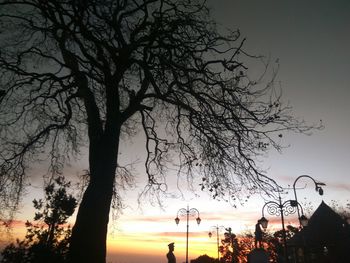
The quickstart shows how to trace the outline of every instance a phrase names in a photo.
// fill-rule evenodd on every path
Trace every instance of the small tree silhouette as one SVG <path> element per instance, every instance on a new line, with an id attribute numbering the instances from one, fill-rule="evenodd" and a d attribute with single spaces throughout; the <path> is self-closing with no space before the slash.
<path id="1" fill-rule="evenodd" d="M 59 177 L 45 187 L 45 199 L 33 200 L 33 206 L 37 211 L 34 217 L 34 223 L 27 221 L 26 224 L 27 232 L 24 240 L 21 241 L 17 239 L 16 243 L 12 243 L 5 248 L 2 252 L 2 263 L 8 262 L 15 263 L 24 263 L 59 262 L 64 262 L 68 251 L 69 239 L 71 235 L 71 230 L 70 226 L 65 226 L 69 217 L 73 214 L 77 204 L 76 199 L 66 191 L 71 183 L 65 181 L 63 177 Z"/>
<path id="2" fill-rule="evenodd" d="M 195 259 L 190 261 L 192 263 L 218 263 L 218 260 L 208 256 L 209 255 L 204 254 L 206 255 L 202 255 Z"/>
<path id="3" fill-rule="evenodd" d="M 221 241 L 220 251 L 221 255 L 221 259 L 220 263 L 247 263 L 248 255 L 251 251 L 255 249 L 254 240 L 254 234 L 248 231 L 237 236 L 232 233 L 225 233 L 225 237 Z M 278 231 L 274 233 L 264 232 L 263 237 L 263 246 L 264 250 L 268 253 L 271 262 L 277 262 L 277 256 L 278 250 L 280 245 L 279 240 L 276 236 L 281 235 Z M 291 225 L 287 230 L 292 229 Z M 290 237 L 289 233 L 287 237 Z"/>

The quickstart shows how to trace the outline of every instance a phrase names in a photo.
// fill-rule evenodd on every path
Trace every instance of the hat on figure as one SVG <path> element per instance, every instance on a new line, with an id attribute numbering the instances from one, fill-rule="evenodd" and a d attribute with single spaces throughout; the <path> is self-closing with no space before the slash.
<path id="1" fill-rule="evenodd" d="M 168 245 L 169 249 L 170 247 L 174 247 L 174 242 L 170 243 Z"/>

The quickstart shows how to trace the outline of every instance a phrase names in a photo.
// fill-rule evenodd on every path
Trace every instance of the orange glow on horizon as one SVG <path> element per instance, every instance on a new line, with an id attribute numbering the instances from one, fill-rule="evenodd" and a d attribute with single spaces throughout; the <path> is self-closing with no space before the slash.
<path id="1" fill-rule="evenodd" d="M 155 221 L 159 225 L 158 229 L 162 230 L 164 228 L 169 227 L 171 231 L 167 232 L 157 232 L 157 229 L 149 226 L 150 219 L 144 222 L 138 221 L 139 227 L 132 231 L 133 227 L 121 230 L 110 230 L 107 241 L 108 254 L 112 254 L 116 256 L 121 255 L 133 257 L 139 255 L 147 255 L 161 258 L 165 256 L 168 251 L 168 244 L 175 241 L 175 254 L 179 261 L 185 259 L 186 249 L 186 234 L 184 225 L 180 226 L 172 226 L 171 224 L 164 227 L 161 226 L 161 219 Z M 194 259 L 201 255 L 205 254 L 216 259 L 217 255 L 217 240 L 215 235 L 211 238 L 208 237 L 208 231 L 202 231 L 208 227 L 203 226 L 198 229 L 196 225 L 191 227 L 193 232 L 189 232 L 189 259 Z M 9 243 L 15 241 L 16 238 L 23 239 L 26 233 L 25 222 L 23 221 L 15 221 L 12 228 L 11 238 L 3 235 L 0 241 L 0 245 L 4 246 Z M 280 221 L 278 217 L 271 217 L 269 220 L 268 232 L 276 231 L 280 229 Z M 223 233 L 220 233 L 220 239 L 223 238 Z M 129 220 L 128 224 L 134 225 Z M 286 225 L 291 222 L 287 221 Z"/>
<path id="2" fill-rule="evenodd" d="M 168 251 L 168 243 L 175 242 L 175 256 L 180 259 L 185 257 L 186 251 L 186 233 L 173 233 L 167 232 L 165 233 L 154 233 L 126 234 L 128 235 L 121 234 L 108 238 L 108 252 L 114 254 L 140 254 L 164 257 Z M 216 239 L 209 239 L 207 233 L 202 232 L 198 233 L 190 233 L 189 238 L 189 258 L 194 259 L 201 255 L 207 254 L 209 256 L 216 258 L 217 256 L 217 246 Z"/>

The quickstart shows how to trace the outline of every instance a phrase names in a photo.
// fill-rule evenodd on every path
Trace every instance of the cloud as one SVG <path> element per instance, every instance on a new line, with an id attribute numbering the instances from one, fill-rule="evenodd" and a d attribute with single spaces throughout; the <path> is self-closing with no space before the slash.
<path id="1" fill-rule="evenodd" d="M 326 187 L 329 187 L 327 186 L 340 190 L 350 191 L 350 184 L 340 183 L 330 183 L 329 185 L 328 183 Z"/>
<path id="2" fill-rule="evenodd" d="M 10 225 L 7 225 L 11 228 L 14 228 L 25 227 L 25 222 L 27 221 L 19 220 L 11 220 L 11 221 L 7 223 Z"/>

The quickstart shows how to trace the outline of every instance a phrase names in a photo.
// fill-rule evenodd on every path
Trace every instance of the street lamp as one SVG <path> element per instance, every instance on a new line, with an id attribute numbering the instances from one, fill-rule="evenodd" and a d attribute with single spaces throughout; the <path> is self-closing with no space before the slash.
<path id="1" fill-rule="evenodd" d="M 320 186 L 325 186 L 326 184 L 324 183 L 315 181 L 311 176 L 307 175 L 302 175 L 298 177 L 297 177 L 294 182 L 293 184 L 293 188 L 295 200 L 298 204 L 296 190 L 296 184 L 299 179 L 304 178 L 308 178 L 312 180 L 314 182 L 315 186 L 315 191 L 317 192 L 322 196 L 324 192 L 322 187 Z M 304 226 L 302 220 L 301 222 L 302 216 L 301 217 L 300 214 L 299 208 L 300 207 L 296 206 L 297 207 L 297 211 L 300 225 L 303 226 Z M 305 225 L 305 220 L 304 223 Z"/>
<path id="2" fill-rule="evenodd" d="M 293 214 L 297 211 L 296 207 L 297 208 L 299 205 L 302 211 L 302 215 L 303 216 L 299 217 L 299 222 L 303 222 L 303 224 L 307 225 L 308 219 L 303 215 L 303 211 L 301 205 L 295 200 L 288 200 L 282 203 L 281 197 L 279 195 L 279 202 L 274 201 L 270 201 L 265 203 L 262 209 L 262 218 L 259 220 L 262 227 L 263 227 L 265 231 L 268 225 L 268 220 L 265 218 L 264 213 L 264 209 L 267 208 L 267 212 L 271 215 L 281 216 L 282 230 L 284 248 L 285 262 L 287 263 L 289 262 L 286 235 L 285 227 L 284 222 L 284 217 Z"/>
<path id="3" fill-rule="evenodd" d="M 304 227 L 308 225 L 308 218 L 303 214 L 299 217 L 299 221 L 302 227 Z"/>
<path id="4" fill-rule="evenodd" d="M 179 209 L 177 213 L 177 217 L 175 219 L 176 224 L 178 225 L 180 221 L 179 216 L 186 216 L 186 221 L 187 225 L 186 232 L 186 263 L 188 263 L 188 245 L 189 227 L 189 217 L 192 216 L 194 217 L 197 216 L 196 219 L 197 224 L 199 225 L 201 221 L 199 214 L 199 211 L 195 208 L 193 208 L 189 209 L 188 205 L 187 208 L 183 208 Z"/>
<path id="5" fill-rule="evenodd" d="M 212 226 L 211 228 L 212 230 L 216 230 L 217 242 L 217 255 L 218 261 L 220 261 L 219 250 L 219 230 L 224 229 L 226 228 L 224 226 L 220 226 L 216 225 L 218 226 Z M 209 238 L 211 238 L 213 234 L 211 231 L 208 234 Z"/>
<path id="6" fill-rule="evenodd" d="M 266 231 L 268 224 L 268 220 L 263 216 L 259 221 L 261 226 L 263 227 L 264 231 Z"/>

